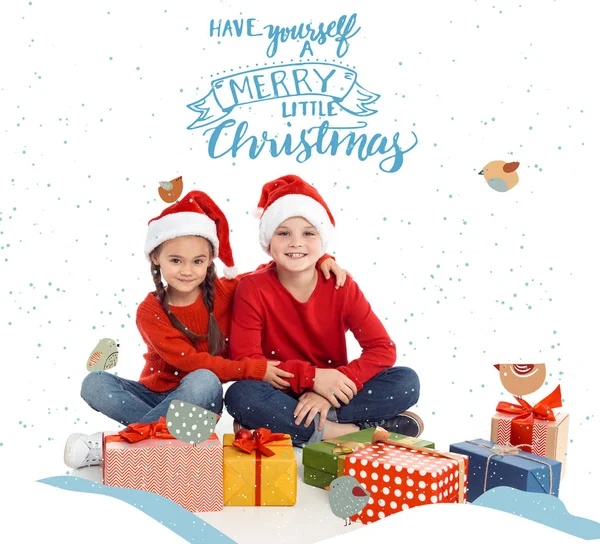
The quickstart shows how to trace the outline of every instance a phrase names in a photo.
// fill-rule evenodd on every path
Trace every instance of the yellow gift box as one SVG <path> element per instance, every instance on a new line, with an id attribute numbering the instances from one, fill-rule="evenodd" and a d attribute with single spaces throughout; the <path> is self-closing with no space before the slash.
<path id="1" fill-rule="evenodd" d="M 233 434 L 225 434 L 223 438 L 223 467 L 224 501 L 225 506 L 283 506 L 296 505 L 297 462 L 289 435 L 273 434 L 275 439 L 285 435 L 284 439 L 268 441 L 271 434 L 267 429 L 259 429 L 253 433 L 253 439 L 237 440 Z"/>

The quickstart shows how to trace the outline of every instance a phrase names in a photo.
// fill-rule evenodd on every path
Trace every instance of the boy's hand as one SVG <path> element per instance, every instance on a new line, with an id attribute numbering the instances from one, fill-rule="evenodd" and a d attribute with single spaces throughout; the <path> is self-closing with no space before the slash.
<path id="1" fill-rule="evenodd" d="M 274 387 L 278 389 L 285 389 L 290 387 L 290 383 L 284 380 L 283 378 L 293 378 L 294 374 L 288 372 L 281 369 L 277 368 L 281 361 L 272 361 L 268 360 L 267 363 L 267 369 L 265 375 L 262 380 L 270 384 Z"/>
<path id="2" fill-rule="evenodd" d="M 318 426 L 318 430 L 323 430 L 325 426 L 326 418 L 331 405 L 329 401 L 314 391 L 308 391 L 301 396 L 294 412 L 295 422 L 296 425 L 300 425 L 305 417 L 304 426 L 309 427 L 317 414 L 320 414 L 320 421 Z"/>
<path id="3" fill-rule="evenodd" d="M 336 278 L 336 284 L 335 288 L 337 289 L 342 286 L 343 286 L 346 280 L 347 272 L 340 267 L 335 260 L 330 258 L 321 263 L 320 268 L 326 280 L 330 279 L 330 271 L 334 274 Z"/>
<path id="4" fill-rule="evenodd" d="M 313 390 L 331 403 L 335 408 L 340 408 L 340 401 L 348 405 L 350 401 L 357 392 L 356 384 L 344 374 L 335 369 L 316 369 Z"/>

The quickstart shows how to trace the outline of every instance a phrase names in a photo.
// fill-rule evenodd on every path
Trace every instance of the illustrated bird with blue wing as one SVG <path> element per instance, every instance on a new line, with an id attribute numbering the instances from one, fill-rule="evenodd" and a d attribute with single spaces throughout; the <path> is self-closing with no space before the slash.
<path id="1" fill-rule="evenodd" d="M 87 369 L 89 372 L 106 370 L 115 367 L 118 361 L 118 349 L 119 345 L 113 339 L 105 338 L 100 340 L 88 358 L 87 363 Z"/>
<path id="2" fill-rule="evenodd" d="M 485 180 L 489 186 L 491 188 L 498 192 L 506 192 L 516 186 L 519 180 L 517 169 L 521 163 L 515 161 L 507 163 L 501 160 L 497 160 L 487 163 L 479 173 L 479 175 L 483 175 Z"/>
<path id="3" fill-rule="evenodd" d="M 217 423 L 220 416 L 206 409 L 184 401 L 178 400 L 173 400 L 169 406 L 166 417 L 168 431 L 173 437 L 193 445 L 196 445 L 208 439 L 214 432 Z"/>
<path id="4" fill-rule="evenodd" d="M 370 497 L 370 493 L 364 489 L 354 477 L 350 476 L 341 476 L 332 481 L 331 485 L 325 488 L 329 493 L 329 501 L 331 510 L 335 516 L 345 519 L 345 526 L 351 524 L 350 517 L 361 512 L 367 504 Z"/>

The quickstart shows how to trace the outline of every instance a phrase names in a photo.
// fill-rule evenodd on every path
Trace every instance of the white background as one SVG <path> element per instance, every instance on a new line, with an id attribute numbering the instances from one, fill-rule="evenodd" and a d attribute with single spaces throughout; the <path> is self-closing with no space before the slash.
<path id="1" fill-rule="evenodd" d="M 70 493 L 34 483 L 36 479 L 68 473 L 61 458 L 68 434 L 115 428 L 113 422 L 91 410 L 78 395 L 87 357 L 100 338 L 113 337 L 121 344 L 117 374 L 137 380 L 145 348 L 135 326 L 136 307 L 153 285 L 142 251 L 147 222 L 164 208 L 157 192 L 158 182 L 183 175 L 186 190 L 206 190 L 229 216 L 235 263 L 245 272 L 268 259 L 258 246 L 255 210 L 263 183 L 292 172 L 317 186 L 336 218 L 337 238 L 332 248 L 340 264 L 352 273 L 398 346 L 398 364 L 412 366 L 421 376 L 422 396 L 416 409 L 426 421 L 426 436 L 442 450 L 452 443 L 489 436 L 490 419 L 498 400 L 509 400 L 492 365 L 501 362 L 546 362 L 549 374 L 546 385 L 527 399 L 534 403 L 560 384 L 570 421 L 568 473 L 559 494 L 571 513 L 600 521 L 594 502 L 600 482 L 595 451 L 599 449 L 597 410 L 598 365 L 597 208 L 598 88 L 594 53 L 599 47 L 592 2 L 396 2 L 393 9 L 382 2 L 188 2 L 34 2 L 3 4 L 0 14 L 0 313 L 0 335 L 4 349 L 0 465 L 6 520 L 26 543 L 45 537 L 53 524 L 74 535 L 89 534 L 90 542 L 105 542 L 101 528 L 112 527 L 122 536 L 177 542 L 182 539 L 133 508 L 110 498 Z M 216 160 L 209 158 L 203 130 L 186 131 L 196 116 L 185 106 L 208 93 L 212 74 L 266 62 L 267 37 L 209 38 L 209 19 L 258 18 L 258 26 L 327 22 L 356 13 L 360 28 L 342 62 L 355 68 L 361 86 L 380 95 L 365 133 L 407 138 L 413 129 L 420 140 L 396 174 L 380 172 L 376 156 L 361 163 L 355 155 L 317 155 L 301 165 L 291 157 L 249 159 L 246 151 Z M 514 517 L 473 507 L 459 511 L 460 530 L 484 537 L 494 523 L 510 534 L 566 542 L 568 536 Z M 372 534 L 432 535 L 441 538 L 451 517 L 445 508 L 422 508 L 367 527 Z M 249 134 L 298 135 L 300 126 L 319 125 L 320 120 L 296 120 L 287 128 L 277 101 L 234 110 L 233 118 L 250 122 Z M 477 173 L 491 160 L 519 161 L 519 184 L 506 194 L 492 191 Z M 298 61 L 302 43 L 284 43 L 274 61 Z M 335 44 L 330 41 L 313 49 L 320 60 L 335 61 Z M 338 541 L 349 542 L 366 534 L 362 530 Z"/>

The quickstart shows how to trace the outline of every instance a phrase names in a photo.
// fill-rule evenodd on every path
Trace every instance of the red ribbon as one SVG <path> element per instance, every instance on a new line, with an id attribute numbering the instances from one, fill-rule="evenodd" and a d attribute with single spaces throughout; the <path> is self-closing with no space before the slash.
<path id="1" fill-rule="evenodd" d="M 149 423 L 150 424 L 136 423 L 130 424 L 127 428 L 114 435 L 105 436 L 105 442 L 127 442 L 132 443 L 148 439 L 176 439 L 168 432 L 165 417 L 161 416 L 157 422 Z"/>
<path id="2" fill-rule="evenodd" d="M 533 438 L 533 425 L 535 419 L 550 421 L 556 421 L 552 408 L 556 408 L 562 406 L 560 384 L 554 391 L 533 406 L 521 398 L 515 397 L 519 404 L 517 405 L 502 401 L 498 403 L 496 410 L 503 413 L 515 414 L 515 417 L 511 419 L 511 444 L 532 444 Z M 529 446 L 530 450 L 533 448 Z"/>
<path id="3" fill-rule="evenodd" d="M 517 405 L 502 401 L 498 403 L 496 410 L 504 413 L 517 414 L 513 421 L 518 420 L 522 422 L 533 423 L 534 418 L 544 420 L 555 421 L 555 417 L 552 408 L 556 408 L 562 406 L 560 386 L 559 384 L 556 389 L 546 397 L 533 406 L 521 398 L 515 397 L 519 404 Z"/>
<path id="4" fill-rule="evenodd" d="M 236 438 L 231 444 L 243 452 L 249 454 L 256 451 L 255 474 L 255 506 L 261 506 L 261 489 L 262 455 L 270 457 L 276 454 L 264 444 L 291 438 L 289 434 L 281 433 L 272 433 L 269 429 L 263 428 L 258 428 L 250 434 L 250 431 L 242 429 L 236 434 Z"/>
<path id="5" fill-rule="evenodd" d="M 263 428 L 258 428 L 252 433 L 251 438 L 237 438 L 238 434 L 232 444 L 245 453 L 250 454 L 254 451 L 257 451 L 257 459 L 258 457 L 258 452 L 269 457 L 275 455 L 275 452 L 265 446 L 265 444 L 290 438 L 290 435 L 283 433 L 272 433 L 269 429 Z"/>

